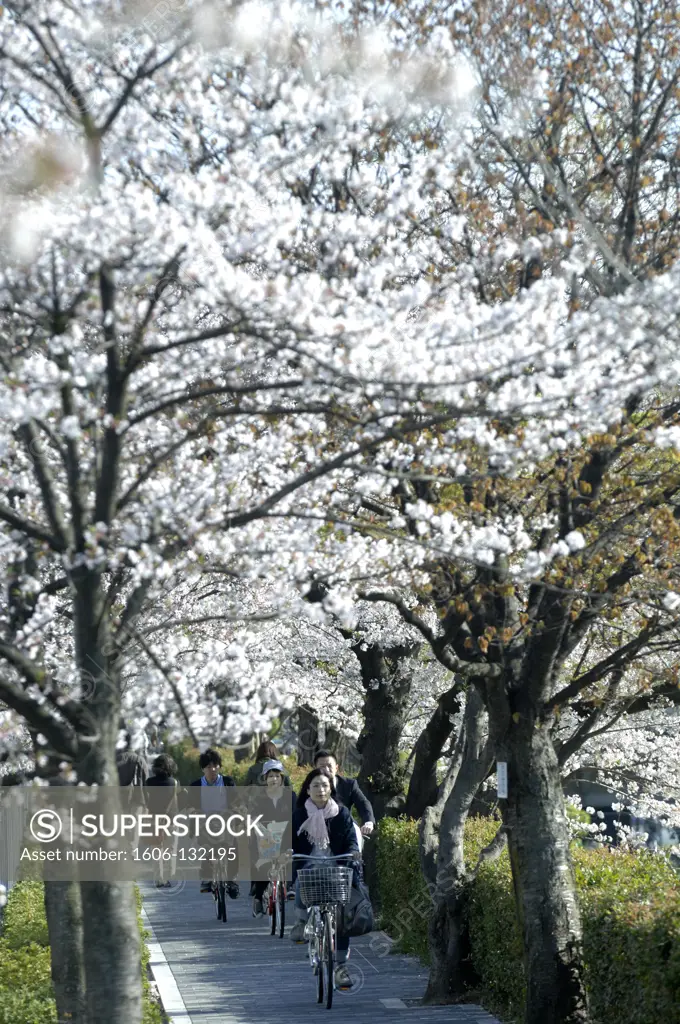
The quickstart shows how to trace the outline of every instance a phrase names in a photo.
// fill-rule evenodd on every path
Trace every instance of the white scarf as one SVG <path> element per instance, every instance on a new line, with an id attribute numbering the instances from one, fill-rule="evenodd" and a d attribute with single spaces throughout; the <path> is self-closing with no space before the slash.
<path id="1" fill-rule="evenodd" d="M 323 851 L 329 846 L 329 840 L 326 822 L 339 813 L 339 807 L 334 799 L 330 797 L 324 808 L 320 808 L 308 797 L 304 804 L 308 817 L 298 831 L 298 836 L 304 831 L 312 845 Z"/>

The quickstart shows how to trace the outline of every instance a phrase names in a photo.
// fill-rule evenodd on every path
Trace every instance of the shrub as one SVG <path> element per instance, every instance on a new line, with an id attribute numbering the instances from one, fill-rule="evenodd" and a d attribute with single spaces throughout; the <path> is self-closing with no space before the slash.
<path id="1" fill-rule="evenodd" d="M 30 881 L 16 886 L 11 892 L 4 914 L 4 938 L 10 948 L 17 949 L 34 943 L 40 946 L 49 946 L 44 906 L 43 887 L 40 882 Z"/>
<path id="2" fill-rule="evenodd" d="M 57 1011 L 52 988 L 50 954 L 44 904 L 44 891 L 42 883 L 32 881 L 18 883 L 10 892 L 4 915 L 4 927 L 0 943 L 0 1024 L 57 1024 Z M 164 1024 L 160 1006 L 153 1001 L 148 975 L 149 951 L 144 941 L 142 945 L 143 1024 Z M 141 894 L 137 891 L 138 916 L 141 909 Z M 143 939 L 149 934 L 142 930 L 141 918 L 139 918 L 140 931 Z"/>
<path id="3" fill-rule="evenodd" d="M 629 852 L 614 850 L 575 850 L 575 864 L 584 928 L 584 956 L 593 1015 L 599 1024 L 645 1024 L 662 1019 L 667 1024 L 680 1024 L 680 880 L 666 859 L 648 851 Z"/>
<path id="4" fill-rule="evenodd" d="M 5 910 L 3 934 L 0 940 L 0 1024 L 57 1024 L 57 1015 L 52 990 L 50 955 L 48 945 L 42 886 L 39 882 L 23 882 L 11 890 Z"/>
<path id="5" fill-rule="evenodd" d="M 586 980 L 594 1024 L 648 1024 L 662 1020 L 668 1024 L 680 1024 L 680 879 L 665 858 L 647 851 L 627 852 L 608 848 L 586 849 L 574 844 L 572 851 L 583 924 Z M 483 865 L 471 887 L 468 909 L 474 964 L 482 983 L 481 997 L 485 1005 L 508 1021 L 521 1019 L 525 995 L 522 944 L 515 908 L 509 859 L 505 851 L 497 861 Z M 399 948 L 427 957 L 427 913 L 403 912 L 415 890 L 428 894 L 419 866 L 417 823 L 406 819 L 381 821 L 378 832 L 378 871 L 383 913 L 382 924 L 398 941 Z M 498 824 L 488 819 L 470 819 L 466 827 L 465 850 L 467 864 L 475 863 L 479 850 L 491 840 Z"/>
<path id="6" fill-rule="evenodd" d="M 201 776 L 201 770 L 199 764 L 199 751 L 197 747 L 193 746 L 190 740 L 186 739 L 174 744 L 166 744 L 165 750 L 176 761 L 178 768 L 178 779 L 181 785 L 188 785 Z M 238 785 L 243 784 L 248 770 L 253 761 L 236 762 L 233 750 L 217 747 L 222 759 L 222 772 L 233 777 Z M 310 766 L 298 766 L 295 758 L 283 756 L 281 759 L 290 777 L 293 788 L 298 792 L 301 784 L 311 768 Z"/>
<path id="7" fill-rule="evenodd" d="M 397 819 L 384 817 L 378 824 L 376 853 L 378 872 L 381 925 L 396 941 L 396 948 L 401 952 L 418 955 L 425 963 L 429 963 L 428 931 L 431 903 L 428 887 L 421 870 L 418 849 L 418 822 L 403 816 Z M 480 851 L 490 842 L 499 824 L 490 818 L 471 818 L 465 834 L 465 858 L 468 865 L 475 864 Z"/>
<path id="8" fill-rule="evenodd" d="M 428 945 L 427 930 L 431 903 L 426 883 L 420 868 L 418 850 L 418 833 L 416 820 L 403 817 L 398 819 L 384 818 L 378 823 L 376 852 L 379 886 L 380 912 L 380 924 L 396 941 L 398 951 L 419 956 L 428 963 Z"/>

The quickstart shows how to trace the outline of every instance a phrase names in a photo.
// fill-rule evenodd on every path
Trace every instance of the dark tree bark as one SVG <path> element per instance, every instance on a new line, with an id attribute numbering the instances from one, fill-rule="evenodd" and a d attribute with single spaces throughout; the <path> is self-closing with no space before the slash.
<path id="1" fill-rule="evenodd" d="M 477 980 L 471 957 L 471 946 L 466 914 L 469 888 L 475 872 L 466 870 L 463 847 L 464 829 L 472 801 L 481 781 L 488 773 L 492 757 L 492 744 L 486 735 L 486 715 L 481 697 L 474 686 L 469 686 L 464 721 L 450 768 L 440 790 L 436 803 L 425 810 L 420 827 L 420 846 L 421 862 L 432 896 L 433 906 L 429 926 L 429 945 L 431 965 L 425 999 L 427 1003 L 446 1003 L 460 1001 Z"/>
<path id="2" fill-rule="evenodd" d="M 569 837 L 558 761 L 547 726 L 530 717 L 522 717 L 510 732 L 507 745 L 508 769 L 508 800 L 503 801 L 516 900 L 524 944 L 527 969 L 526 1024 L 585 1024 L 589 1020 L 582 966 L 582 933 L 574 874 L 569 851 Z"/>
<path id="3" fill-rule="evenodd" d="M 452 731 L 450 716 L 459 710 L 462 697 L 462 683 L 458 682 L 440 697 L 436 708 L 428 723 L 416 742 L 413 769 L 409 784 L 404 813 L 410 817 L 419 819 L 427 807 L 436 803 L 439 787 L 437 780 L 437 765 Z"/>
<path id="4" fill-rule="evenodd" d="M 254 733 L 250 734 L 241 734 L 238 746 L 234 747 L 234 758 L 236 763 L 241 763 L 252 760 L 259 743 L 258 734 Z"/>
<path id="5" fill-rule="evenodd" d="M 87 1024 L 83 934 L 83 915 L 79 882 L 73 881 L 46 881 L 44 885 L 44 902 L 50 947 L 51 973 L 59 1024 Z M 50 785 L 59 786 L 68 784 L 59 776 L 58 759 L 49 757 L 47 766 L 43 769 L 38 769 L 43 777 L 49 777 Z M 58 838 L 52 845 L 52 849 L 67 849 Z M 36 748 L 36 765 L 38 764 Z"/>
<path id="6" fill-rule="evenodd" d="M 403 792 L 404 773 L 400 758 L 400 746 L 409 706 L 415 658 L 421 649 L 422 644 L 414 643 L 384 648 L 378 644 L 365 645 L 360 641 L 352 647 L 359 661 L 365 693 L 363 708 L 364 726 L 356 745 L 363 761 L 358 779 L 361 788 L 372 802 L 376 819 L 389 814 L 397 814 L 402 811 L 405 801 Z"/>
<path id="7" fill-rule="evenodd" d="M 317 714 L 309 706 L 301 705 L 298 709 L 298 726 L 297 757 L 298 765 L 312 765 L 315 753 L 318 747 L 319 729 L 319 720 Z"/>
<path id="8" fill-rule="evenodd" d="M 46 881 L 44 899 L 50 945 L 51 973 L 55 996 L 59 1024 L 89 1024 L 86 1009 L 85 976 L 83 954 L 83 914 L 79 882 L 74 881 L 68 882 Z"/>
<path id="9" fill-rule="evenodd" d="M 525 1014 L 526 1024 L 586 1024 L 589 1018 L 582 957 L 582 930 L 574 876 L 570 855 L 568 827 L 557 753 L 550 732 L 553 716 L 550 702 L 556 669 L 569 646 L 571 598 L 546 589 L 536 599 L 536 626 L 520 655 L 506 657 L 502 677 L 497 680 L 487 680 L 483 688 L 491 729 L 497 738 L 496 758 L 508 765 L 508 798 L 500 801 L 508 840 L 517 910 L 524 942 L 527 992 Z"/>
<path id="10" fill-rule="evenodd" d="M 87 1020 L 99 1024 L 140 1024 L 142 1016 L 141 950 L 133 883 L 127 882 L 104 882 L 80 881 L 80 890 L 83 915 L 84 962 L 87 1004 Z M 120 712 L 120 684 L 116 669 L 115 644 L 111 642 L 108 618 L 102 614 L 103 596 L 99 580 L 89 572 L 79 578 L 75 573 L 74 620 L 77 656 L 81 666 L 89 666 L 88 679 L 93 694 L 87 705 L 95 738 L 77 765 L 78 779 L 88 785 L 115 785 L 119 779 L 114 756 Z"/>
<path id="11" fill-rule="evenodd" d="M 128 882 L 80 882 L 83 912 L 84 956 L 87 997 L 87 1022 L 96 1021 L 102 1024 L 138 1024 L 142 1019 L 141 952 L 133 883 Z"/>
<path id="12" fill-rule="evenodd" d="M 340 730 L 334 727 L 326 727 L 323 746 L 334 754 L 341 772 L 347 767 L 347 757 L 349 746 L 349 741 L 347 736 Z"/>

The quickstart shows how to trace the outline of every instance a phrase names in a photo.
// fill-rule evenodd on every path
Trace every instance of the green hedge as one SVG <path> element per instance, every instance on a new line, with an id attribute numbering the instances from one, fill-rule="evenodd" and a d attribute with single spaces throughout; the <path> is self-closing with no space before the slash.
<path id="1" fill-rule="evenodd" d="M 50 954 L 42 882 L 32 881 L 18 883 L 10 892 L 4 915 L 4 926 L 0 942 L 0 1024 L 57 1024 L 57 1011 L 52 988 Z M 143 1024 L 162 1024 L 163 1018 L 160 1008 L 151 998 L 147 968 L 149 961 L 149 952 L 145 941 L 142 945 Z M 141 908 L 141 896 L 137 891 L 138 913 Z M 143 939 L 149 933 L 143 932 L 140 918 L 140 929 Z"/>
<path id="2" fill-rule="evenodd" d="M 583 923 L 585 968 L 594 1024 L 680 1024 L 680 878 L 664 858 L 646 851 L 632 853 L 608 849 L 584 849 L 575 845 L 572 850 Z M 509 1022 L 521 1020 L 524 997 L 522 946 L 515 911 L 509 861 L 506 852 L 496 862 L 483 865 L 470 891 L 469 918 L 474 963 L 481 980 L 481 998 L 486 1006 Z M 416 822 L 406 819 L 382 821 L 379 826 L 377 855 L 383 927 L 397 939 L 399 949 L 427 958 L 427 930 L 429 899 L 418 861 Z M 465 846 L 466 862 L 474 862 L 480 849 L 491 839 L 498 824 L 488 819 L 471 819 L 466 829 Z"/>
<path id="3" fill-rule="evenodd" d="M 193 746 L 190 740 L 184 740 L 175 744 L 166 744 L 165 750 L 176 762 L 178 766 L 178 779 L 181 785 L 188 785 L 197 778 L 201 777 L 201 770 L 199 764 L 199 751 L 197 747 Z M 224 774 L 231 775 L 239 786 L 244 783 L 246 774 L 253 761 L 236 762 L 233 750 L 217 747 L 222 759 L 222 770 Z M 293 788 L 298 792 L 301 785 L 312 766 L 298 766 L 296 758 L 283 756 L 281 760 L 290 777 Z"/>

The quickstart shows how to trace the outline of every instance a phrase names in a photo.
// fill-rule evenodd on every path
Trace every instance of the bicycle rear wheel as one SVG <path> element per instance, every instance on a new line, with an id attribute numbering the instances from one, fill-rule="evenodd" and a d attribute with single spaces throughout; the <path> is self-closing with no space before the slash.
<path id="1" fill-rule="evenodd" d="M 227 921 L 226 899 L 226 887 L 224 881 L 219 881 L 214 888 L 214 895 L 215 899 L 217 920 L 225 922 Z"/>
<path id="2" fill-rule="evenodd" d="M 285 882 L 280 879 L 278 880 L 276 895 L 277 899 L 277 913 L 279 938 L 284 938 L 285 922 L 286 892 Z"/>
<path id="3" fill-rule="evenodd" d="M 326 1000 L 326 1008 L 330 1009 L 332 1005 L 334 985 L 334 966 L 333 929 L 330 911 L 324 911 L 322 919 L 323 934 L 322 939 L 321 975 L 324 977 L 324 981 Z"/>

